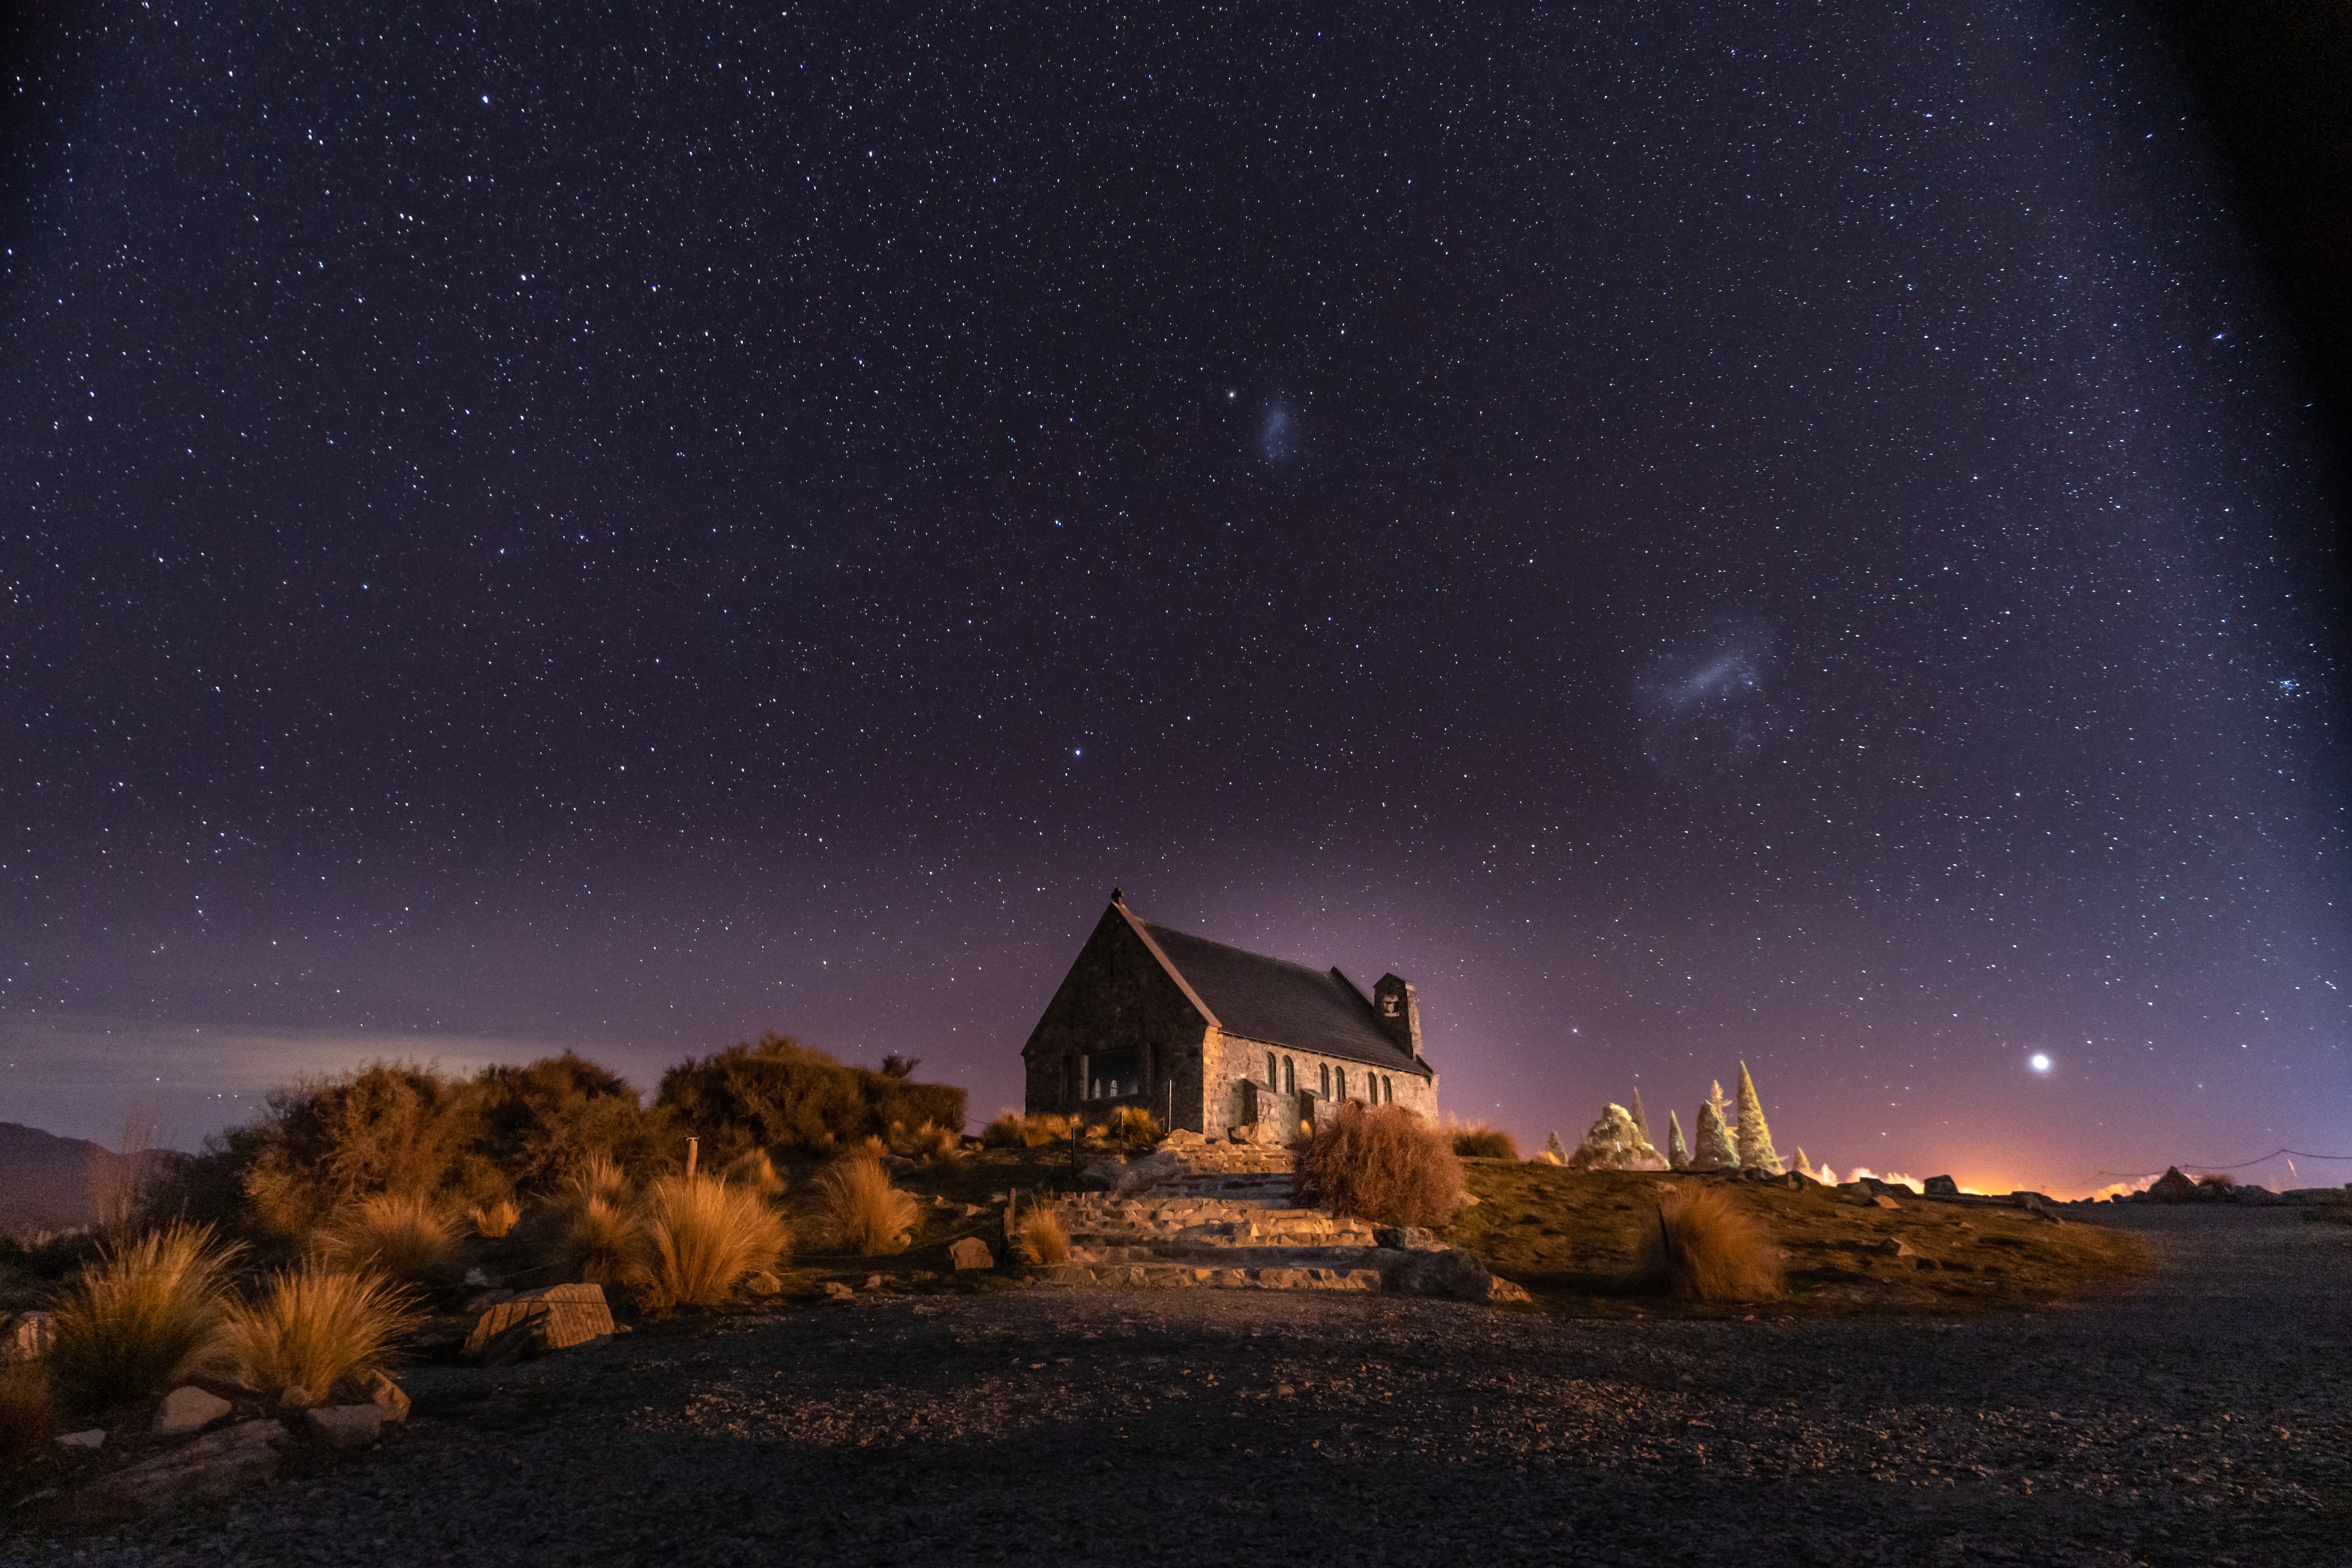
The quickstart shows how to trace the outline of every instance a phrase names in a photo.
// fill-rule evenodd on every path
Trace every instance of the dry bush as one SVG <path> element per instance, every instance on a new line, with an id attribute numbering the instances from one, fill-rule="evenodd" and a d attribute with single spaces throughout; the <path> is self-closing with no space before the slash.
<path id="1" fill-rule="evenodd" d="M 326 1255 L 345 1269 L 379 1272 L 404 1283 L 435 1286 L 454 1282 L 463 1271 L 462 1254 L 455 1223 L 436 1212 L 425 1197 L 383 1195 L 365 1199 L 338 1216 L 326 1236 Z"/>
<path id="2" fill-rule="evenodd" d="M 590 1156 L 579 1163 L 566 1180 L 562 1192 L 565 1199 L 576 1206 L 599 1197 L 609 1204 L 618 1204 L 625 1200 L 628 1193 L 628 1181 L 621 1167 L 606 1157 L 599 1154 Z"/>
<path id="3" fill-rule="evenodd" d="M 1459 1163 L 1444 1132 L 1405 1107 L 1386 1105 L 1371 1110 L 1351 1100 L 1341 1105 L 1327 1122 L 1296 1150 L 1296 1188 L 1301 1202 L 1339 1214 L 1386 1224 L 1435 1226 L 1445 1226 L 1467 1197 Z"/>
<path id="4" fill-rule="evenodd" d="M 1712 1184 L 1681 1184 L 1658 1205 L 1644 1229 L 1637 1253 L 1634 1278 L 1637 1285 L 1685 1300 L 1707 1302 L 1747 1302 L 1777 1299 L 1783 1290 L 1783 1275 L 1775 1249 L 1723 1188 Z"/>
<path id="5" fill-rule="evenodd" d="M 175 1225 L 100 1255 L 58 1302 L 48 1370 L 72 1399 L 93 1410 L 157 1394 L 211 1363 L 217 1352 L 217 1336 L 231 1297 L 228 1266 L 237 1249 L 217 1244 L 210 1228 Z"/>
<path id="6" fill-rule="evenodd" d="M 1108 1134 L 1113 1141 L 1129 1145 L 1157 1143 L 1163 1135 L 1159 1121 L 1148 1110 L 1134 1106 L 1121 1106 L 1115 1111 L 1108 1125 Z"/>
<path id="7" fill-rule="evenodd" d="M 919 1212 L 913 1196 L 893 1187 L 878 1161 L 867 1154 L 853 1154 L 831 1164 L 817 1181 L 822 1228 L 829 1245 L 867 1257 L 902 1251 L 916 1223 Z"/>
<path id="8" fill-rule="evenodd" d="M 600 1195 L 588 1195 L 556 1211 L 539 1251 L 541 1263 L 564 1280 L 607 1285 L 618 1284 L 628 1276 L 642 1252 L 643 1230 L 635 1214 L 623 1202 Z"/>
<path id="9" fill-rule="evenodd" d="M 1069 1262 L 1071 1249 L 1069 1237 L 1056 1205 L 1037 1202 L 1020 1218 L 1015 1230 L 1015 1242 L 1021 1257 L 1030 1265 L 1053 1265 Z"/>
<path id="10" fill-rule="evenodd" d="M 908 1078 L 849 1066 L 786 1037 L 770 1036 L 667 1070 L 661 1082 L 655 1109 L 677 1127 L 698 1130 L 713 1151 L 755 1146 L 772 1150 L 827 1149 L 847 1146 L 898 1121 L 915 1128 L 928 1121 L 961 1129 L 968 1111 L 966 1090 L 950 1085 L 916 1083 Z M 908 1072 L 917 1064 L 899 1060 Z"/>
<path id="11" fill-rule="evenodd" d="M 229 1310 L 220 1339 L 246 1384 L 268 1395 L 297 1385 L 321 1399 L 345 1374 L 362 1373 L 386 1365 L 401 1339 L 421 1321 L 408 1290 L 381 1273 L 331 1268 L 314 1261 L 274 1276 L 268 1293 L 257 1303 L 238 1303 Z"/>
<path id="12" fill-rule="evenodd" d="M 58 1417 L 56 1399 L 45 1371 L 38 1363 L 0 1368 L 0 1472 L 21 1468 L 47 1454 Z"/>
<path id="13" fill-rule="evenodd" d="M 756 1149 L 746 1152 L 729 1163 L 722 1173 L 722 1180 L 729 1184 L 744 1188 L 763 1196 L 772 1197 L 781 1194 L 785 1190 L 785 1184 L 767 1152 Z"/>
<path id="14" fill-rule="evenodd" d="M 991 1148 L 1008 1148 L 1027 1146 L 1023 1119 L 1017 1112 L 1007 1108 L 985 1126 L 981 1136 L 983 1146 Z"/>
<path id="15" fill-rule="evenodd" d="M 791 1237 L 784 1221 L 755 1191 L 707 1179 L 666 1178 L 654 1183 L 644 1196 L 639 1215 L 642 1240 L 628 1279 L 653 1310 L 667 1310 L 680 1305 L 709 1306 L 722 1302 L 746 1276 L 774 1268 L 789 1249 Z"/>
<path id="16" fill-rule="evenodd" d="M 908 1136 L 905 1152 L 908 1157 L 934 1169 L 950 1164 L 963 1155 L 962 1136 L 956 1130 L 926 1122 Z"/>
<path id="17" fill-rule="evenodd" d="M 472 1208 L 469 1215 L 477 1235 L 487 1239 L 500 1239 L 510 1234 L 520 1218 L 520 1212 L 513 1201 L 501 1197 L 486 1205 L 478 1205 Z"/>
<path id="18" fill-rule="evenodd" d="M 1489 1158 L 1517 1161 L 1520 1158 L 1515 1141 L 1510 1134 L 1485 1124 L 1455 1125 L 1450 1130 L 1454 1152 L 1458 1156 L 1467 1158 Z"/>

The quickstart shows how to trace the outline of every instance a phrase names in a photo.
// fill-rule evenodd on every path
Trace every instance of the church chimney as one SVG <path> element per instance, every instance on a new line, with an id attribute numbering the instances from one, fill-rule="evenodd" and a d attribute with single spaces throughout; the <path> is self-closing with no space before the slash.
<path id="1" fill-rule="evenodd" d="M 1422 1055 L 1422 1033 L 1414 986 L 1391 973 L 1385 974 L 1376 984 L 1373 997 L 1376 1018 L 1381 1029 L 1398 1047 L 1418 1060 Z"/>

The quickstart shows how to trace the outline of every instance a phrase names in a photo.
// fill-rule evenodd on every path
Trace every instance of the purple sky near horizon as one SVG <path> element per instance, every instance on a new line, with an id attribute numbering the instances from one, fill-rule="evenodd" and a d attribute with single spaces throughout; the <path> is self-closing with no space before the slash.
<path id="1" fill-rule="evenodd" d="M 234 4 L 90 24 L 26 67 L 5 251 L 0 762 L 0 1117 L 105 1140 L 136 1102 L 184 1145 L 252 1108 L 269 1082 L 383 1054 L 467 1064 L 575 1047 L 650 1087 L 665 1065 L 772 1028 L 863 1062 L 898 1049 L 970 1089 L 976 1118 L 1019 1099 L 1018 1047 L 1115 884 L 1153 920 L 1306 963 L 1415 980 L 1447 1110 L 1540 1143 L 1640 1087 L 1659 1121 L 1751 1066 L 1784 1153 L 2055 1191 L 2284 1147 L 2351 1156 L 2337 521 L 2324 434 L 2178 83 L 2137 19 L 2029 6 L 1856 16 L 1773 7 L 1464 21 L 1354 5 L 1327 17 L 927 11 L 838 22 L 721 8 L 630 20 L 461 5 L 394 20 Z M 2352 1162 L 2252 1171 L 2281 1184 L 2352 1181 Z"/>

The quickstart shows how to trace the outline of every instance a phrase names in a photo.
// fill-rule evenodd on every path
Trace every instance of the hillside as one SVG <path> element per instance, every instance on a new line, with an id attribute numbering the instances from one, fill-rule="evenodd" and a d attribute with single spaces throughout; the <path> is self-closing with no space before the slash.
<path id="1" fill-rule="evenodd" d="M 82 1225 L 95 1219 L 93 1192 L 121 1161 L 121 1157 L 89 1141 L 58 1136 L 41 1130 L 12 1122 L 0 1122 L 0 1226 Z"/>

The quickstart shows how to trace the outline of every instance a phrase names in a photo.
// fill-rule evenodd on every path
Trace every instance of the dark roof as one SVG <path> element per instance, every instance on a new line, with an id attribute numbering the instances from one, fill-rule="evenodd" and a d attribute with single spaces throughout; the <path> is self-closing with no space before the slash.
<path id="1" fill-rule="evenodd" d="M 1397 1046 L 1380 1029 L 1370 1001 L 1336 970 L 1322 971 L 1247 952 L 1143 921 L 1128 913 L 1226 1034 L 1390 1069 L 1429 1076 L 1433 1069 Z"/>

